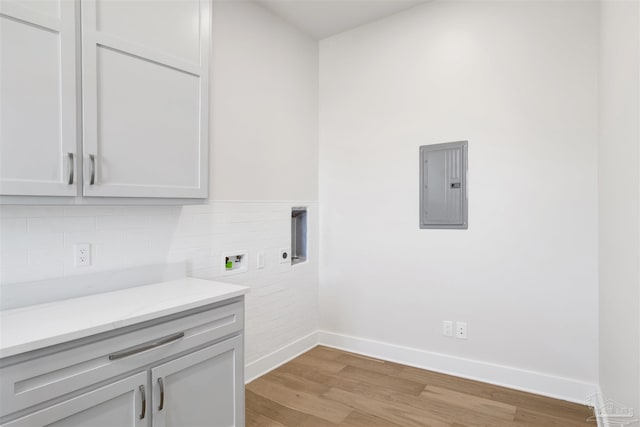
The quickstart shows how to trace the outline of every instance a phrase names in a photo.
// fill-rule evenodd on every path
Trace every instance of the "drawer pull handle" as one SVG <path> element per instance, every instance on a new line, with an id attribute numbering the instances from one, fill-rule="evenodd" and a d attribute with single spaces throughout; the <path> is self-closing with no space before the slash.
<path id="1" fill-rule="evenodd" d="M 164 386 L 162 377 L 160 377 L 159 376 L 158 381 L 160 392 L 160 402 L 158 407 L 158 411 L 162 411 L 162 410 L 164 406 L 164 397 L 165 393 L 164 390 Z"/>
<path id="2" fill-rule="evenodd" d="M 164 345 L 184 337 L 184 332 L 181 332 L 161 338 L 157 340 L 135 346 L 112 354 L 108 356 L 109 360 L 115 360 L 130 356 L 153 348 Z"/>
<path id="3" fill-rule="evenodd" d="M 139 417 L 140 419 L 144 419 L 145 418 L 146 410 L 146 398 L 145 389 L 144 385 L 139 385 L 139 389 L 141 396 L 141 405 L 142 403 L 141 413 Z"/>

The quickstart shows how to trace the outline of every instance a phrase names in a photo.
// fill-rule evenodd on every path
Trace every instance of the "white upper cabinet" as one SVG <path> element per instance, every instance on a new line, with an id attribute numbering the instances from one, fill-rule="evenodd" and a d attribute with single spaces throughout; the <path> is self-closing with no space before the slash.
<path id="1" fill-rule="evenodd" d="M 59 196 L 75 196 L 77 178 L 76 65 L 76 3 L 71 1 L 20 1 L 0 0 L 0 195 Z"/>
<path id="2" fill-rule="evenodd" d="M 11 196 L 72 196 L 77 198 L 47 198 L 46 202 L 101 203 L 96 199 L 123 198 L 201 199 L 208 197 L 208 134 L 210 30 L 211 12 L 210 0 L 0 0 L 0 203 L 41 203 L 43 199 Z"/>
<path id="3" fill-rule="evenodd" d="M 206 198 L 208 183 L 208 106 L 210 27 L 210 6 L 207 0 L 169 0 L 159 1 L 137 0 L 83 0 L 82 5 L 83 144 L 85 170 L 83 189 L 84 196 L 186 198 Z"/>

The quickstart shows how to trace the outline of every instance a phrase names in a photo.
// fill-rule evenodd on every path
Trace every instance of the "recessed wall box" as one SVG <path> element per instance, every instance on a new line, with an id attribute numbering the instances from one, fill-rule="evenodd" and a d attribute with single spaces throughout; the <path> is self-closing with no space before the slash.
<path id="1" fill-rule="evenodd" d="M 291 218 L 291 264 L 293 265 L 307 261 L 307 207 L 297 207 L 292 209 Z"/>
<path id="2" fill-rule="evenodd" d="M 467 141 L 420 146 L 420 229 L 468 229 L 467 158 Z"/>
<path id="3" fill-rule="evenodd" d="M 248 271 L 248 251 L 234 251 L 223 254 L 221 259 L 222 265 L 222 274 L 224 275 L 235 274 Z"/>

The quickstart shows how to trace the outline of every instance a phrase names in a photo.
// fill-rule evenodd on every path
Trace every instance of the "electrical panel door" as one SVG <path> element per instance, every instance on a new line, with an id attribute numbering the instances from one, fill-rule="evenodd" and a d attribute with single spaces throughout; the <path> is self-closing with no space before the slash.
<path id="1" fill-rule="evenodd" d="M 467 141 L 420 146 L 420 228 L 441 228 L 464 229 L 468 228 L 467 196 Z"/>

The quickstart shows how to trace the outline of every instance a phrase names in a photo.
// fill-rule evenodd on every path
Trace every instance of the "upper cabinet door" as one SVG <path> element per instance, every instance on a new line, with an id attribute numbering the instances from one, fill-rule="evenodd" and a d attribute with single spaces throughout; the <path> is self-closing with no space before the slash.
<path id="1" fill-rule="evenodd" d="M 77 191 L 75 184 L 77 178 L 76 97 L 76 23 L 75 2 L 66 0 L 28 1 L 0 0 L 0 195 L 75 196 Z"/>
<path id="2" fill-rule="evenodd" d="M 208 106 L 210 29 L 211 13 L 209 0 L 87 0 L 82 2 L 83 127 L 84 166 L 84 196 L 199 198 L 207 198 L 208 176 Z"/>

